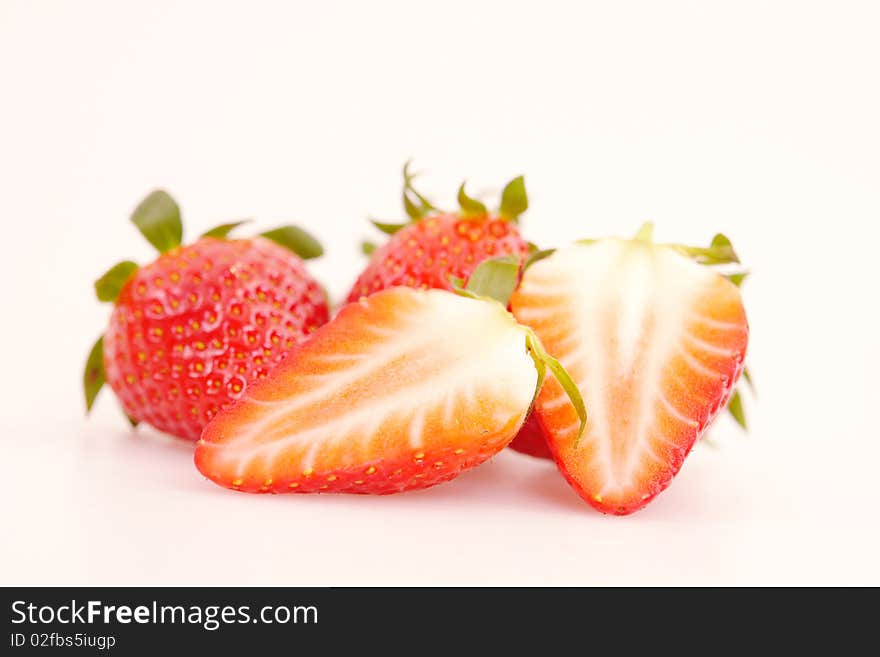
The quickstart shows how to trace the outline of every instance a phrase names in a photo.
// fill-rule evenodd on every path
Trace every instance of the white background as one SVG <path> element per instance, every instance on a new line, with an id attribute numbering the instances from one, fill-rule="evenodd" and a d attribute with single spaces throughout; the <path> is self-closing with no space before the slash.
<path id="1" fill-rule="evenodd" d="M 880 218 L 880 11 L 875 3 L 745 2 L 301 2 L 0 2 L 0 220 L 3 233 L 0 456 L 0 583 L 5 584 L 826 584 L 880 584 L 878 509 L 879 432 L 872 412 L 880 403 L 880 335 L 876 265 Z M 465 175 L 474 190 L 490 190 L 525 172 L 532 203 L 523 225 L 532 240 L 547 246 L 586 236 L 633 232 L 644 219 L 656 220 L 659 239 L 703 243 L 718 229 L 729 234 L 753 272 L 745 293 L 753 333 L 749 352 L 760 398 L 749 406 L 753 430 L 745 437 L 726 419 L 713 431 L 717 449 L 699 445 L 670 489 L 646 509 L 628 518 L 602 517 L 580 501 L 551 466 L 509 453 L 436 489 L 392 497 L 248 496 L 223 490 L 203 480 L 191 465 L 191 447 L 143 428 L 132 434 L 107 394 L 86 421 L 79 382 L 85 357 L 110 312 L 92 298 L 91 281 L 120 258 L 151 259 L 151 249 L 126 220 L 133 206 L 153 186 L 167 187 L 181 202 L 190 237 L 222 220 L 254 216 L 260 228 L 295 220 L 322 238 L 328 255 L 310 267 L 339 299 L 363 265 L 356 243 L 370 234 L 365 215 L 398 218 L 399 166 L 410 156 L 427 172 L 421 184 L 447 205 Z"/>

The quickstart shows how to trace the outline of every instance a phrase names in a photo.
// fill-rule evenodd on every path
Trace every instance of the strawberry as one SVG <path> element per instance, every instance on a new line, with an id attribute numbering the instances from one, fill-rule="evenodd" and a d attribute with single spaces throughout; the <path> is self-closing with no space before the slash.
<path id="1" fill-rule="evenodd" d="M 642 507 L 668 486 L 694 444 L 729 399 L 743 367 L 749 329 L 738 286 L 717 272 L 701 265 L 738 261 L 728 239 L 718 235 L 708 250 L 653 243 L 649 224 L 633 240 L 602 239 L 561 249 L 528 267 L 510 304 L 517 319 L 533 328 L 550 352 L 566 367 L 585 397 L 589 419 L 583 437 L 578 439 L 577 415 L 554 382 L 548 382 L 536 402 L 535 411 L 560 470 L 578 494 L 605 513 L 628 514 Z"/>
<path id="2" fill-rule="evenodd" d="M 461 296 L 444 291 L 394 287 L 345 306 L 332 321 L 316 331 L 312 339 L 300 345 L 267 378 L 252 385 L 242 399 L 208 424 L 196 446 L 195 465 L 207 478 L 222 486 L 249 492 L 325 492 L 386 494 L 431 486 L 452 479 L 465 469 L 477 466 L 507 445 L 522 425 L 548 366 L 582 412 L 583 402 L 567 375 L 544 351 L 533 332 L 517 323 L 501 303 L 474 293 L 484 289 L 470 283 Z M 506 267 L 510 292 L 517 281 L 518 262 L 489 262 L 481 267 Z"/>
<path id="3" fill-rule="evenodd" d="M 403 224 L 373 222 L 375 226 L 391 236 L 386 244 L 378 248 L 371 244 L 364 244 L 364 251 L 372 255 L 369 264 L 359 277 L 348 295 L 348 301 L 353 302 L 372 293 L 395 286 L 452 290 L 450 276 L 466 281 L 481 261 L 498 256 L 513 255 L 523 259 L 529 252 L 529 245 L 521 236 L 517 226 L 518 217 L 527 209 L 528 204 L 523 177 L 516 178 L 503 189 L 500 207 L 497 212 L 490 212 L 483 203 L 468 196 L 463 182 L 458 191 L 459 211 L 442 212 L 414 188 L 407 164 L 404 168 L 403 202 L 410 221 Z"/>
<path id="4" fill-rule="evenodd" d="M 414 175 L 410 173 L 408 162 L 404 167 L 403 206 L 411 221 L 404 224 L 373 222 L 375 226 L 392 237 L 379 249 L 369 242 L 363 245 L 365 253 L 372 255 L 370 262 L 349 292 L 348 301 L 353 302 L 374 292 L 396 286 L 452 290 L 451 279 L 467 281 L 477 266 L 486 259 L 511 255 L 522 261 L 534 248 L 519 235 L 518 218 L 529 207 L 523 176 L 518 177 L 509 182 L 503 189 L 499 211 L 490 213 L 483 203 L 468 196 L 463 182 L 458 191 L 459 210 L 455 212 L 442 212 L 413 187 Z M 529 445 L 538 448 L 543 440 L 536 421 L 529 417 L 523 427 L 523 437 L 518 436 L 511 445 L 516 449 L 525 444 L 529 454 Z M 545 448 L 544 453 L 549 459 L 549 450 Z"/>
<path id="5" fill-rule="evenodd" d="M 160 430 L 185 439 L 196 440 L 207 422 L 220 410 L 242 396 L 247 386 L 267 373 L 292 347 L 329 319 L 325 293 L 307 273 L 301 259 L 321 255 L 321 245 L 303 231 L 291 226 L 279 228 L 250 239 L 225 239 L 240 222 L 219 226 L 188 246 L 182 246 L 182 225 L 178 206 L 166 192 L 156 190 L 135 209 L 132 220 L 161 254 L 154 262 L 142 267 L 128 261 L 115 265 L 94 284 L 99 300 L 114 303 L 108 328 L 91 350 L 84 375 L 87 411 L 91 406 L 106 379 L 133 424 L 143 421 Z"/>
<path id="6" fill-rule="evenodd" d="M 546 459 L 552 461 L 553 457 L 548 445 L 544 432 L 537 418 L 536 414 L 531 413 L 515 438 L 510 444 L 510 448 L 521 453 L 538 458 Z"/>

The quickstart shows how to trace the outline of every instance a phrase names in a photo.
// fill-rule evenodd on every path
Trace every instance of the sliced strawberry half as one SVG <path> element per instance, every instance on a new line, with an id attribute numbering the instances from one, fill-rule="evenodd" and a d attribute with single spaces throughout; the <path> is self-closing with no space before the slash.
<path id="1" fill-rule="evenodd" d="M 400 287 L 381 292 L 344 307 L 337 317 L 297 348 L 267 378 L 249 387 L 242 401 L 217 416 L 205 429 L 195 451 L 195 464 L 206 477 L 223 486 L 250 492 L 336 492 L 385 494 L 430 486 L 453 478 L 463 470 L 478 465 L 507 445 L 522 425 L 547 366 L 558 376 L 555 361 L 545 355 L 531 330 L 519 325 L 500 303 L 486 299 L 474 299 L 439 290 L 417 290 Z"/>
<path id="2" fill-rule="evenodd" d="M 549 352 L 559 359 L 579 387 L 586 402 L 588 417 L 585 435 L 578 440 L 577 415 L 557 385 L 550 380 L 538 397 L 535 410 L 560 469 L 575 490 L 594 507 L 606 513 L 627 514 L 639 509 L 668 486 L 697 439 L 727 401 L 742 370 L 749 330 L 739 289 L 721 274 L 694 261 L 697 250 L 652 243 L 648 230 L 635 240 L 608 239 L 578 244 L 559 250 L 528 268 L 510 304 L 517 319 L 533 328 Z"/>

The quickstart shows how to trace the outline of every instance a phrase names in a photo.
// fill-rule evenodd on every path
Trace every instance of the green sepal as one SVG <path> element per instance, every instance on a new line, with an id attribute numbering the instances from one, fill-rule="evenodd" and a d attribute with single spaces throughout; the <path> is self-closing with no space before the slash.
<path id="1" fill-rule="evenodd" d="M 482 202 L 467 195 L 465 188 L 465 182 L 462 182 L 457 195 L 457 200 L 464 216 L 482 216 L 488 213 L 487 207 Z"/>
<path id="2" fill-rule="evenodd" d="M 360 247 L 363 254 L 367 256 L 371 256 L 377 248 L 377 244 L 367 241 L 362 241 Z"/>
<path id="3" fill-rule="evenodd" d="M 119 295 L 123 286 L 140 267 L 134 261 L 123 261 L 114 265 L 98 279 L 94 283 L 94 287 L 97 298 L 103 302 L 115 302 Z"/>
<path id="4" fill-rule="evenodd" d="M 543 250 L 537 250 L 530 253 L 523 264 L 523 272 L 524 272 L 535 263 L 552 255 L 556 249 L 545 249 Z"/>
<path id="5" fill-rule="evenodd" d="M 747 384 L 753 395 L 756 395 L 755 385 L 749 370 L 748 366 L 744 366 L 742 373 L 742 378 Z"/>
<path id="6" fill-rule="evenodd" d="M 475 268 L 468 281 L 465 289 L 480 297 L 488 297 L 497 301 L 506 307 L 512 294 L 518 283 L 520 261 L 514 256 L 505 256 L 485 260 Z"/>
<path id="7" fill-rule="evenodd" d="M 94 344 L 88 356 L 83 376 L 83 383 L 87 413 L 90 411 L 97 396 L 105 382 L 105 373 L 103 359 L 103 335 Z"/>
<path id="8" fill-rule="evenodd" d="M 653 241 L 654 223 L 649 221 L 642 224 L 634 237 L 635 240 L 650 243 Z"/>
<path id="9" fill-rule="evenodd" d="M 165 252 L 182 244 L 183 230 L 179 206 L 169 194 L 163 190 L 154 190 L 135 208 L 130 219 L 138 228 L 144 237 L 160 252 Z"/>
<path id="10" fill-rule="evenodd" d="M 409 168 L 412 161 L 407 161 L 404 166 L 403 171 L 404 184 L 403 188 L 402 197 L 404 208 L 407 215 L 411 220 L 416 221 L 422 218 L 432 211 L 436 210 L 433 204 L 424 196 L 415 189 L 412 183 L 417 174 L 410 173 Z"/>
<path id="11" fill-rule="evenodd" d="M 737 287 L 741 287 L 744 280 L 748 277 L 750 272 L 747 271 L 743 272 L 735 273 L 725 276 Z"/>
<path id="12" fill-rule="evenodd" d="M 518 222 L 519 216 L 525 212 L 528 208 L 528 199 L 524 182 L 524 176 L 518 176 L 509 182 L 502 191 L 501 202 L 499 210 L 500 214 L 509 220 L 514 222 Z"/>
<path id="13" fill-rule="evenodd" d="M 535 396 L 540 392 L 547 368 L 551 372 L 561 386 L 576 410 L 580 423 L 579 430 L 572 447 L 576 448 L 586 428 L 587 412 L 583 398 L 576 384 L 560 362 L 546 352 L 536 334 L 531 329 L 527 329 L 526 342 L 529 353 L 533 359 L 538 373 L 538 383 Z"/>
<path id="14" fill-rule="evenodd" d="M 123 413 L 132 428 L 136 428 L 139 424 L 140 422 L 134 418 L 123 411 Z"/>
<path id="15" fill-rule="evenodd" d="M 371 219 L 370 222 L 378 229 L 382 232 L 388 235 L 394 235 L 400 230 L 408 225 L 408 223 L 387 223 Z"/>
<path id="16" fill-rule="evenodd" d="M 319 257 L 324 254 L 323 248 L 319 241 L 307 232 L 296 226 L 288 225 L 283 226 L 261 233 L 260 235 L 286 248 L 305 260 Z"/>
<path id="17" fill-rule="evenodd" d="M 680 245 L 674 247 L 701 264 L 714 265 L 721 264 L 740 263 L 739 258 L 730 241 L 725 235 L 718 233 L 713 238 L 709 247 L 692 247 Z"/>
<path id="18" fill-rule="evenodd" d="M 727 406 L 727 410 L 744 431 L 748 429 L 745 413 L 743 407 L 740 390 L 735 390 L 730 399 Z"/>
<path id="19" fill-rule="evenodd" d="M 203 233 L 200 237 L 211 237 L 221 239 L 227 238 L 230 232 L 238 227 L 251 221 L 250 219 L 246 219 L 238 221 L 221 224 Z"/>

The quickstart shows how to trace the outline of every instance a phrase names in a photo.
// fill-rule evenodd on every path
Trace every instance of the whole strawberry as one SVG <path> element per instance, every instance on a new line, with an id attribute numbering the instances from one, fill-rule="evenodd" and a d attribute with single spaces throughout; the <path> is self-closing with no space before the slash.
<path id="1" fill-rule="evenodd" d="M 240 397 L 251 382 L 266 375 L 271 367 L 284 358 L 288 350 L 328 320 L 327 300 L 320 286 L 306 271 L 302 259 L 321 256 L 321 246 L 304 231 L 288 225 L 249 239 L 226 239 L 228 233 L 242 222 L 224 224 L 205 234 L 191 245 L 182 246 L 182 226 L 179 207 L 165 191 L 154 191 L 136 208 L 131 219 L 162 255 L 143 268 L 130 261 L 120 262 L 94 283 L 99 300 L 115 304 L 109 325 L 90 353 L 84 375 L 86 405 L 89 410 L 106 379 L 132 423 L 146 422 L 158 429 L 184 439 L 196 440 L 211 417 Z"/>
<path id="2" fill-rule="evenodd" d="M 534 457 L 549 460 L 553 459 L 545 434 L 535 414 L 531 413 L 512 442 L 508 446 L 518 452 Z"/>
<path id="3" fill-rule="evenodd" d="M 440 211 L 412 186 L 413 177 L 406 166 L 404 170 L 403 204 L 410 221 L 403 224 L 372 223 L 391 236 L 386 244 L 378 248 L 364 243 L 364 251 L 371 255 L 370 263 L 357 279 L 348 296 L 349 303 L 383 289 L 398 286 L 452 290 L 451 278 L 467 281 L 474 270 L 484 260 L 498 256 L 512 255 L 522 261 L 529 253 L 529 245 L 522 237 L 517 226 L 518 217 L 527 209 L 528 204 L 523 177 L 517 177 L 504 188 L 499 209 L 491 213 L 482 202 L 467 196 L 463 182 L 458 193 L 459 210 L 452 212 Z"/>

